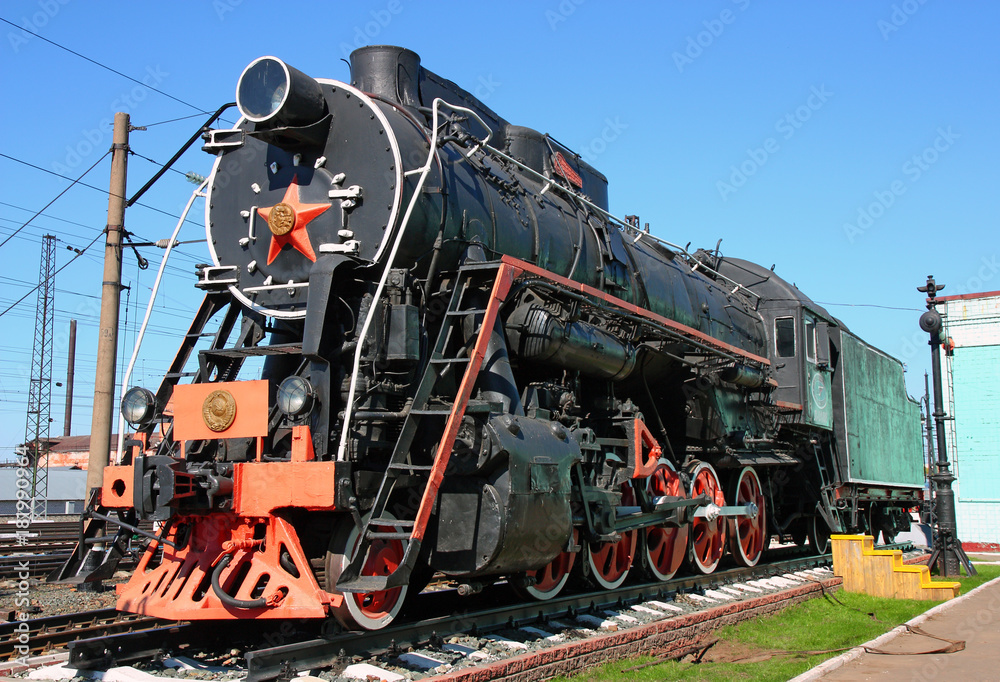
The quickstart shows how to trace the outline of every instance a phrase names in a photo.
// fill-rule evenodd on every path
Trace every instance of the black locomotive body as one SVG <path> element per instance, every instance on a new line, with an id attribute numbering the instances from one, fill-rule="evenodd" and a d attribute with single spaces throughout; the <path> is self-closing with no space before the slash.
<path id="1" fill-rule="evenodd" d="M 866 484 L 844 464 L 852 427 L 845 422 L 852 393 L 829 354 L 850 332 L 809 300 L 768 271 L 706 251 L 692 253 L 654 238 L 634 217 L 620 222 L 608 212 L 606 178 L 553 138 L 505 121 L 468 93 L 425 69 L 409 50 L 382 46 L 358 49 L 351 59 L 352 84 L 313 79 L 269 56 L 246 68 L 236 91 L 242 118 L 234 129 L 208 131 L 204 149 L 218 157 L 207 184 L 206 227 L 213 264 L 200 269 L 198 284 L 207 294 L 167 378 L 156 392 L 130 390 L 122 408 L 143 437 L 160 428 L 165 439 L 154 453 L 138 447 L 106 471 L 100 507 L 163 523 L 118 602 L 122 609 L 181 619 L 335 617 L 351 627 L 378 628 L 392 621 L 408 592 L 418 591 L 436 571 L 470 587 L 503 579 L 526 598 L 549 599 L 574 580 L 614 589 L 633 573 L 669 580 L 686 558 L 697 571 L 712 572 L 728 547 L 737 563 L 756 564 L 774 534 L 824 548 L 829 533 L 867 528 L 891 535 L 923 487 L 908 469 L 895 479 Z M 904 395 L 892 394 L 883 413 L 902 432 L 920 431 Z M 811 355 L 775 344 L 790 324 L 812 340 Z M 923 465 L 918 446 L 881 455 Z M 240 375 L 249 358 L 263 358 L 259 380 Z M 178 383 L 182 367 L 198 361 L 192 382 Z M 212 323 L 217 327 L 208 348 L 195 346 Z M 882 368 L 902 382 L 899 364 Z"/>

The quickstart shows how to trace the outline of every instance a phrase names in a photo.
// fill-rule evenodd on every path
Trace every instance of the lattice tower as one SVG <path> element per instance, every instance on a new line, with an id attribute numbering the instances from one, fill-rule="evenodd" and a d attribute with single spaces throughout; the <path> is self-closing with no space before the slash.
<path id="1" fill-rule="evenodd" d="M 25 439 L 32 467 L 31 477 L 32 519 L 45 518 L 47 514 L 48 488 L 48 461 L 53 350 L 54 308 L 55 235 L 45 235 L 42 239 L 42 248 L 37 297 L 35 329 Z"/>

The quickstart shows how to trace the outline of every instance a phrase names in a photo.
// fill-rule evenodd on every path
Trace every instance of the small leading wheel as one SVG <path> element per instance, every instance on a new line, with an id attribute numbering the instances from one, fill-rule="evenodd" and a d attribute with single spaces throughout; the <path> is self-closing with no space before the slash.
<path id="1" fill-rule="evenodd" d="M 725 547 L 726 523 L 725 517 L 719 516 L 713 520 L 702 517 L 695 518 L 691 524 L 689 558 L 693 566 L 701 573 L 708 574 L 714 571 L 722 557 Z M 690 498 L 706 495 L 712 504 L 720 507 L 725 506 L 725 498 L 716 472 L 710 464 L 703 462 L 698 462 L 691 471 Z"/>
<path id="2" fill-rule="evenodd" d="M 548 564 L 540 569 L 526 571 L 523 576 L 534 579 L 534 584 L 528 585 L 519 584 L 516 580 L 511 582 L 514 591 L 522 598 L 543 601 L 551 599 L 558 595 L 568 582 L 576 557 L 575 552 L 563 551 Z M 573 533 L 574 546 L 577 539 L 577 532 L 574 528 Z"/>
<path id="3" fill-rule="evenodd" d="M 399 613 L 408 591 L 408 585 L 382 591 L 367 593 L 343 593 L 342 605 L 334 610 L 334 617 L 348 629 L 378 630 L 389 625 Z M 325 562 L 325 589 L 332 593 L 337 592 L 336 584 L 343 570 L 347 566 L 360 539 L 360 532 L 350 517 L 340 521 L 332 536 Z M 361 572 L 362 576 L 387 575 L 393 572 L 403 559 L 405 548 L 403 541 L 398 539 L 373 539 L 367 559 Z M 385 525 L 372 529 L 387 532 L 406 532 L 404 528 Z"/>
<path id="4" fill-rule="evenodd" d="M 830 531 L 825 520 L 817 513 L 812 519 L 809 526 L 809 543 L 817 554 L 827 554 L 830 550 Z"/>
<path id="5" fill-rule="evenodd" d="M 631 567 L 635 553 L 638 537 L 638 531 L 627 531 L 620 533 L 620 540 L 600 543 L 587 543 L 583 550 L 586 571 L 585 575 L 592 584 L 604 589 L 615 589 L 625 581 Z M 631 506 L 635 504 L 635 498 L 630 484 L 626 483 L 622 488 L 622 506 Z"/>
<path id="6" fill-rule="evenodd" d="M 647 569 L 653 578 L 662 581 L 667 581 L 673 577 L 683 562 L 688 540 L 688 525 L 680 527 L 656 526 L 646 529 L 643 546 Z M 686 498 L 686 493 L 680 478 L 673 466 L 665 459 L 661 459 L 658 467 L 646 481 L 646 489 L 650 497 L 673 497 Z"/>
<path id="7" fill-rule="evenodd" d="M 729 521 L 730 550 L 738 564 L 748 567 L 755 566 L 762 555 L 769 537 L 766 524 L 765 501 L 759 478 L 751 467 L 745 467 L 737 480 L 732 498 L 736 506 L 751 504 L 756 506 L 758 513 L 754 516 L 743 516 L 731 517 Z"/>

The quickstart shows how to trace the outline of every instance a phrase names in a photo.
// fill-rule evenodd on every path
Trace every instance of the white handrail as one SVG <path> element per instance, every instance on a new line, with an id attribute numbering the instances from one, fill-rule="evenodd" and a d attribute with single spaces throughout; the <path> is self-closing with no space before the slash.
<path id="1" fill-rule="evenodd" d="M 179 218 L 175 228 L 167 245 L 154 282 L 144 318 L 137 336 L 131 357 L 122 380 L 119 398 L 119 406 L 124 396 L 130 379 L 152 311 L 155 300 L 165 267 L 179 232 L 196 198 L 200 196 L 205 197 L 204 190 L 210 180 L 206 179 L 194 190 Z M 118 436 L 114 463 L 120 463 L 123 451 L 125 420 L 123 415 L 119 413 L 118 422 Z"/>
<path id="2" fill-rule="evenodd" d="M 439 122 L 439 108 L 443 106 L 455 111 L 469 114 L 479 122 L 487 132 L 486 137 L 477 143 L 476 147 L 485 146 L 492 135 L 492 131 L 473 110 L 448 103 L 439 98 L 434 98 L 432 105 L 432 132 L 427 160 L 423 166 L 406 173 L 420 172 L 420 176 L 404 215 L 392 247 L 384 265 L 383 271 L 358 338 L 347 401 L 345 406 L 342 430 L 337 453 L 337 461 L 345 461 L 347 457 L 347 446 L 361 360 L 368 331 L 375 317 L 377 305 L 381 299 L 387 280 L 413 211 L 437 153 L 437 145 Z"/>

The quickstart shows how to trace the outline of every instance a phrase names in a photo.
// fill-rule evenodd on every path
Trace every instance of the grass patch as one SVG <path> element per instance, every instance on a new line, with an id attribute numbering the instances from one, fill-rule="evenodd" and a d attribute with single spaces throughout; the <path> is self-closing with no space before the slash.
<path id="1" fill-rule="evenodd" d="M 798 675 L 840 652 L 811 655 L 785 652 L 825 651 L 850 648 L 877 637 L 942 602 L 886 599 L 860 594 L 837 592 L 834 599 L 820 597 L 788 608 L 772 616 L 718 629 L 715 635 L 720 641 L 708 651 L 701 663 L 669 661 L 634 670 L 628 669 L 657 660 L 652 655 L 613 662 L 568 678 L 560 677 L 556 681 L 597 682 L 625 680 L 651 681 L 668 680 L 782 682 Z M 1000 566 L 978 565 L 979 576 L 959 578 L 963 594 L 1000 575 Z"/>

